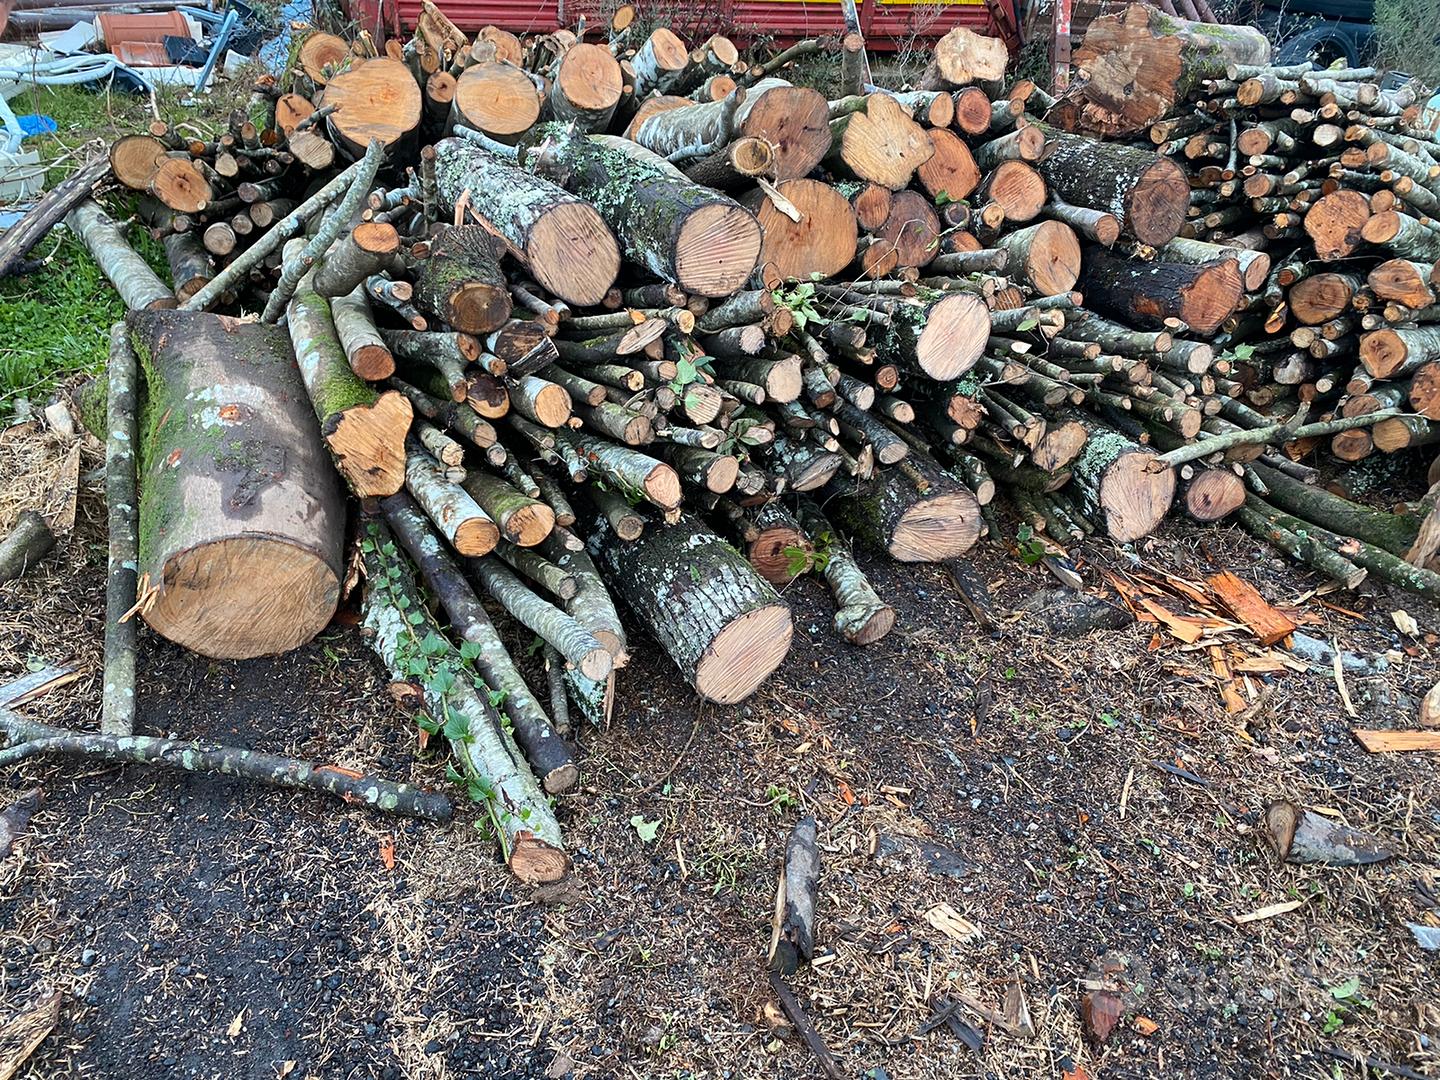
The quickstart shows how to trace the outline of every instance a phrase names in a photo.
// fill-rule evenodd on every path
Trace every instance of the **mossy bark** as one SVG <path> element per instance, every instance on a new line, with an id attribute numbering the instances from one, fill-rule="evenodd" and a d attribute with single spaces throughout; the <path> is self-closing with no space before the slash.
<path id="1" fill-rule="evenodd" d="M 136 603 L 138 571 L 138 504 L 136 451 L 139 438 L 138 417 L 138 363 L 124 323 L 115 323 L 111 329 L 107 374 L 108 378 L 105 475 L 109 534 L 101 732 L 110 735 L 128 735 L 133 731 L 135 711 L 135 675 L 138 620 L 129 614 Z"/>

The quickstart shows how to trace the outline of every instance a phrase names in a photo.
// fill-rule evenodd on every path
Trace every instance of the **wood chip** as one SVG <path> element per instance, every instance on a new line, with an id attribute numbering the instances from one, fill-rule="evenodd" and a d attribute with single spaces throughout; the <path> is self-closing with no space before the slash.
<path id="1" fill-rule="evenodd" d="M 1289 616 L 1266 601 L 1254 587 L 1228 570 L 1207 578 L 1207 582 L 1225 608 L 1251 630 L 1263 645 L 1270 646 L 1282 640 L 1297 628 L 1297 623 Z"/>
<path id="2" fill-rule="evenodd" d="M 1307 902 L 1303 899 L 1297 899 L 1265 906 L 1250 912 L 1232 916 L 1233 922 L 1240 925 L 1262 921 L 1295 911 Z"/>
<path id="3" fill-rule="evenodd" d="M 1353 719 L 1358 716 L 1349 695 L 1343 672 L 1342 656 L 1337 641 L 1334 646 L 1333 667 L 1334 678 L 1343 704 L 1348 715 Z"/>
<path id="4" fill-rule="evenodd" d="M 1381 730 L 1355 729 L 1353 733 L 1362 746 L 1371 753 L 1389 752 L 1440 751 L 1440 730 Z"/>
<path id="5" fill-rule="evenodd" d="M 980 928 L 965 918 L 950 905 L 942 902 L 927 910 L 924 917 L 931 926 L 954 940 L 961 942 L 969 942 L 978 941 L 981 936 Z"/>

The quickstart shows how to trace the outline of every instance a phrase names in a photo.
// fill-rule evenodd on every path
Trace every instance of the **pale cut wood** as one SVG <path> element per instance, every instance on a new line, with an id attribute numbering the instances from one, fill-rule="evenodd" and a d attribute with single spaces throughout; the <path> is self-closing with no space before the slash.
<path id="1" fill-rule="evenodd" d="M 390 59 L 373 59 L 330 80 L 318 101 L 321 106 L 336 105 L 336 111 L 328 117 L 329 128 L 336 140 L 353 157 L 359 157 L 372 140 L 377 140 L 386 148 L 409 147 L 417 133 L 423 110 L 422 94 L 414 77 L 404 64 Z"/>

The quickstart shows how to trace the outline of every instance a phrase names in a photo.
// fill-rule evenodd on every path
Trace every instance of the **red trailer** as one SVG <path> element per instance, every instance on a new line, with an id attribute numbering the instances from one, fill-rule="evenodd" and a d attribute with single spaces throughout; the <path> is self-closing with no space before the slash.
<path id="1" fill-rule="evenodd" d="M 1006 40 L 1013 53 L 1019 46 L 1016 0 L 862 0 L 858 5 L 861 28 L 872 51 L 895 51 L 917 41 L 934 40 L 958 25 Z M 712 32 L 724 33 L 743 47 L 761 39 L 780 47 L 805 38 L 843 32 L 842 0 L 712 0 L 708 4 L 685 10 L 671 25 L 683 35 L 688 23 L 703 24 L 705 36 Z M 489 24 L 518 34 L 547 32 L 561 26 L 573 27 L 583 18 L 590 27 L 605 27 L 612 5 L 600 0 L 437 0 L 443 13 L 469 34 Z M 393 36 L 399 28 L 413 28 L 420 13 L 420 0 L 349 0 L 350 13 L 357 23 L 380 36 Z"/>

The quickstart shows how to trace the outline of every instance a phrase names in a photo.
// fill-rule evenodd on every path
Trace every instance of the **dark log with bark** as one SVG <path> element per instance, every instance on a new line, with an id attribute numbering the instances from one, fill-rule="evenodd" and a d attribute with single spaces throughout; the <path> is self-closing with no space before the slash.
<path id="1" fill-rule="evenodd" d="M 1096 249 L 1087 254 L 1078 285 L 1090 307 L 1136 326 L 1165 328 L 1169 319 L 1177 319 L 1201 335 L 1213 334 L 1237 309 L 1245 292 L 1238 262 L 1229 258 L 1202 264 L 1162 262 L 1140 262 L 1106 250 Z"/>
<path id="2" fill-rule="evenodd" d="M 287 307 L 287 324 L 298 369 L 320 425 L 320 431 L 343 477 L 358 496 L 395 494 L 404 482 L 405 460 L 404 441 L 414 413 L 409 401 L 393 390 L 378 393 L 353 372 L 339 340 L 328 303 L 311 288 L 312 276 L 304 277 Z"/>
<path id="3" fill-rule="evenodd" d="M 785 279 L 811 280 L 815 276 L 830 278 L 840 274 L 855 258 L 858 233 L 855 213 L 849 201 L 831 185 L 813 179 L 791 179 L 774 187 L 786 204 L 782 210 L 768 192 L 757 190 L 743 197 L 743 201 L 756 215 L 763 237 L 759 260 L 764 272 Z"/>
<path id="4" fill-rule="evenodd" d="M 18 578 L 55 547 L 56 539 L 43 517 L 35 511 L 24 511 L 18 517 L 10 533 L 0 544 L 0 583 Z"/>
<path id="5" fill-rule="evenodd" d="M 805 816 L 797 822 L 786 845 L 785 860 L 778 880 L 769 964 L 772 971 L 785 975 L 793 974 L 802 962 L 808 962 L 813 956 L 815 945 L 815 910 L 818 899 L 820 860 L 816 834 L 817 826 L 814 816 Z"/>
<path id="6" fill-rule="evenodd" d="M 514 741 L 487 700 L 465 677 L 453 677 L 464 663 L 459 651 L 446 639 L 424 606 L 410 569 L 381 523 L 369 522 L 361 548 L 366 580 L 364 627 L 373 635 L 372 647 L 398 682 L 418 679 L 430 717 L 446 731 L 460 730 L 446 737 L 463 778 L 488 802 L 505 861 L 520 880 L 531 883 L 558 880 L 570 869 L 560 830 L 546 797 Z M 432 677 L 443 664 L 453 674 L 449 682 Z M 420 642 L 434 641 L 433 652 L 422 650 Z"/>
<path id="7" fill-rule="evenodd" d="M 897 305 L 883 336 L 874 342 L 879 357 L 884 361 L 939 381 L 953 379 L 969 370 L 984 352 L 990 333 L 990 317 L 986 303 L 976 295 L 956 292 L 932 302 L 903 302 Z"/>
<path id="8" fill-rule="evenodd" d="M 280 788 L 324 792 L 353 803 L 402 816 L 443 823 L 449 820 L 452 807 L 445 795 L 331 765 L 315 764 L 237 747 L 146 736 L 84 733 L 57 728 L 21 717 L 6 709 L 0 709 L 0 729 L 13 746 L 0 753 L 0 766 L 34 757 L 54 755 L 79 757 L 97 761 L 169 768 L 195 773 L 211 773 L 245 779 Z"/>
<path id="9" fill-rule="evenodd" d="M 730 705 L 749 697 L 786 657 L 792 633 L 791 612 L 775 592 L 734 549 L 691 515 L 681 514 L 679 524 L 648 529 L 641 538 L 628 544 L 603 529 L 593 539 L 599 545 L 598 560 L 610 585 L 651 632 L 703 699 Z"/>
<path id="10" fill-rule="evenodd" d="M 183 303 L 206 285 L 211 279 L 213 266 L 209 254 L 198 237 L 192 232 L 166 234 L 162 242 L 166 255 L 177 301 Z"/>
<path id="11" fill-rule="evenodd" d="M 344 504 L 311 414 L 305 407 L 308 398 L 283 330 L 205 313 L 132 312 L 129 321 L 133 342 L 145 368 L 147 389 L 141 417 L 138 566 L 153 594 L 141 614 L 160 635 L 209 657 L 240 658 L 279 653 L 308 641 L 328 624 L 339 600 Z"/>
<path id="12" fill-rule="evenodd" d="M 1039 125 L 1045 134 L 1048 154 L 1035 165 L 1052 191 L 1069 204 L 1109 212 L 1120 221 L 1123 230 L 1145 244 L 1160 246 L 1175 238 L 1184 224 L 1190 200 L 1190 186 L 1183 170 L 1167 158 L 1136 147 L 1106 143 Z"/>
<path id="13" fill-rule="evenodd" d="M 135 709 L 135 674 L 138 621 L 131 615 L 137 599 L 138 535 L 138 502 L 136 448 L 139 444 L 138 409 L 138 361 L 124 322 L 112 325 L 107 370 L 105 479 L 108 526 L 108 548 L 101 731 L 108 735 L 127 735 L 133 732 Z"/>
<path id="14" fill-rule="evenodd" d="M 504 325 L 511 315 L 512 301 L 507 281 L 501 268 L 495 239 L 485 227 L 472 225 L 447 228 L 431 242 L 430 256 L 422 261 L 416 276 L 415 298 L 422 309 L 429 311 L 457 330 L 465 333 L 484 335 Z"/>
<path id="15" fill-rule="evenodd" d="M 596 210 L 558 185 L 506 163 L 464 139 L 445 139 L 436 145 L 436 174 L 439 196 L 447 205 L 454 205 L 468 192 L 469 204 L 506 242 L 509 250 L 547 292 L 572 305 L 589 306 L 600 303 L 614 283 L 620 267 L 620 252 L 614 236 Z"/>
<path id="16" fill-rule="evenodd" d="M 443 607 L 453 632 L 479 649 L 473 661 L 488 687 L 501 697 L 500 706 L 513 725 L 514 736 L 547 792 L 556 793 L 572 788 L 580 774 L 567 747 L 554 732 L 549 717 L 517 669 L 473 589 L 433 531 L 422 510 L 404 493 L 385 499 L 381 506 L 396 538 L 419 569 L 427 585 Z"/>
<path id="17" fill-rule="evenodd" d="M 0 235 L 0 279 L 20 272 L 29 254 L 44 237 L 80 203 L 90 198 L 98 185 L 102 183 L 110 171 L 110 162 L 102 156 L 66 178 L 39 199 L 21 219 Z"/>
<path id="18" fill-rule="evenodd" d="M 1207 265 L 1225 259 L 1232 259 L 1237 261 L 1244 289 L 1252 291 L 1259 290 L 1264 284 L 1271 268 L 1271 257 L 1265 251 L 1177 237 L 1161 248 L 1157 254 L 1160 260 L 1173 263 L 1186 263 L 1196 265 Z"/>
<path id="19" fill-rule="evenodd" d="M 1416 516 L 1395 514 L 1352 502 L 1315 485 L 1307 484 L 1258 461 L 1250 466 L 1269 489 L 1267 499 L 1279 508 L 1331 531 L 1371 544 L 1402 558 L 1411 548 L 1419 531 L 1420 521 Z"/>
<path id="20" fill-rule="evenodd" d="M 135 252 L 126 242 L 115 223 L 94 201 L 84 201 L 73 208 L 65 219 L 69 228 L 78 235 L 130 310 L 172 308 L 177 305 L 175 294 Z"/>
<path id="21" fill-rule="evenodd" d="M 924 455 L 912 455 L 897 466 L 877 469 L 872 481 L 856 486 L 853 481 L 831 480 L 830 489 L 836 497 L 826 505 L 832 516 L 872 547 L 887 552 L 901 562 L 938 562 L 966 553 L 979 537 L 981 522 L 980 506 L 971 492 Z"/>
<path id="22" fill-rule="evenodd" d="M 759 257 L 763 234 L 752 213 L 718 192 L 700 187 L 665 160 L 624 139 L 605 135 L 589 135 L 547 124 L 535 133 L 546 141 L 533 166 L 592 204 L 619 238 L 627 259 L 696 296 L 723 297 L 737 290 L 752 273 Z"/>
<path id="23" fill-rule="evenodd" d="M 1108 137 L 1137 133 L 1165 117 L 1206 79 L 1224 79 L 1230 65 L 1266 65 L 1270 59 L 1270 44 L 1264 33 L 1252 27 L 1188 21 L 1145 4 L 1130 4 L 1120 14 L 1103 16 L 1092 21 L 1073 61 L 1078 74 L 1073 87 L 1047 115 L 1071 130 L 1084 130 Z"/>

